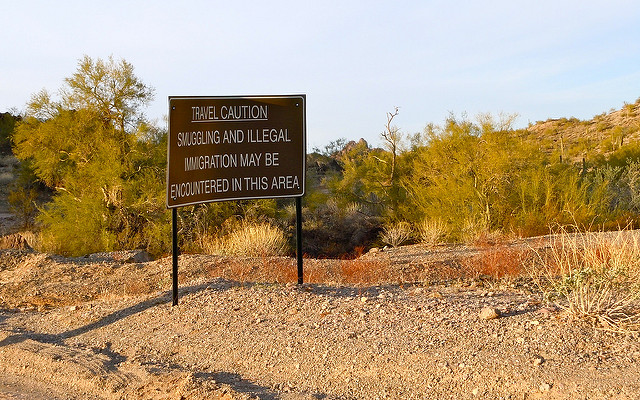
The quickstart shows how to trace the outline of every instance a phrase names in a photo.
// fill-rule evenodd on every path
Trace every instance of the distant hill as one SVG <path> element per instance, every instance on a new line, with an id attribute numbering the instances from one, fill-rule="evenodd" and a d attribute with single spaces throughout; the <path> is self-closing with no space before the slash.
<path id="1" fill-rule="evenodd" d="M 578 161 L 584 158 L 590 158 L 597 154 L 609 154 L 626 144 L 640 140 L 640 98 L 634 103 L 626 103 L 621 109 L 598 115 L 591 119 L 585 121 L 574 118 L 549 119 L 543 122 L 538 122 L 522 131 L 522 135 L 540 144 L 544 150 L 555 154 L 569 160 Z"/>

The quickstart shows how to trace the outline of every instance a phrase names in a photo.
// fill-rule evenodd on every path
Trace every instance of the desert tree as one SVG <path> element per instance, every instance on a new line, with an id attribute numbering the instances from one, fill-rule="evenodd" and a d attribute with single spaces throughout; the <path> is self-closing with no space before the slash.
<path id="1" fill-rule="evenodd" d="M 399 107 L 396 106 L 392 112 L 387 112 L 387 120 L 384 131 L 381 134 L 385 148 L 390 156 L 390 160 L 385 160 L 378 158 L 379 161 L 385 164 L 388 171 L 388 179 L 384 182 L 380 183 L 385 192 L 388 199 L 390 209 L 394 218 L 399 218 L 399 212 L 398 208 L 402 195 L 402 188 L 400 181 L 398 162 L 400 147 L 403 136 L 399 128 L 393 124 L 393 120 L 399 113 Z"/>
<path id="2" fill-rule="evenodd" d="M 17 126 L 13 137 L 15 155 L 32 168 L 36 178 L 54 191 L 53 200 L 45 206 L 39 218 L 42 225 L 43 243 L 51 250 L 67 254 L 77 254 L 135 246 L 151 247 L 147 237 L 163 237 L 157 230 L 164 230 L 166 217 L 162 205 L 163 179 L 166 153 L 162 143 L 166 132 L 146 122 L 141 109 L 153 99 L 153 89 L 141 82 L 128 62 L 110 57 L 107 61 L 86 56 L 79 61 L 76 72 L 65 81 L 56 98 L 44 89 L 35 94 L 27 106 L 26 115 Z"/>
<path id="3" fill-rule="evenodd" d="M 407 172 L 407 164 L 402 151 L 402 133 L 393 123 L 394 118 L 399 114 L 397 106 L 392 112 L 387 113 L 387 120 L 384 131 L 380 135 L 383 144 L 383 148 L 373 148 L 364 140 L 348 143 L 338 157 L 342 171 L 341 175 L 333 177 L 328 183 L 330 189 L 346 203 L 357 203 L 371 216 L 379 216 L 393 220 L 403 220 L 402 207 L 405 197 L 405 192 L 402 182 L 402 178 Z"/>

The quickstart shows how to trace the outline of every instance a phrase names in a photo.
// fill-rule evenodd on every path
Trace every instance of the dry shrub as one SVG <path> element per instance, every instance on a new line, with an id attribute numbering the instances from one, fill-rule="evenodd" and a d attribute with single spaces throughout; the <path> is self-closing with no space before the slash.
<path id="1" fill-rule="evenodd" d="M 225 258 L 216 262 L 206 266 L 207 274 L 211 277 L 216 277 L 243 282 L 288 283 L 297 281 L 297 267 L 294 259 L 283 257 L 259 257 L 257 258 Z"/>
<path id="2" fill-rule="evenodd" d="M 281 257 L 264 257 L 260 259 L 261 264 L 258 268 L 258 277 L 262 280 L 268 279 L 269 282 L 278 283 L 286 283 L 297 282 L 297 265 L 293 259 Z"/>
<path id="3" fill-rule="evenodd" d="M 39 249 L 41 246 L 40 239 L 39 235 L 35 233 L 32 231 L 20 231 L 22 232 L 18 232 L 31 248 L 35 249 Z"/>
<path id="4" fill-rule="evenodd" d="M 468 259 L 463 262 L 463 266 L 467 273 L 474 277 L 482 276 L 486 276 L 496 280 L 517 278 L 526 274 L 525 262 L 530 256 L 530 250 L 525 250 L 505 245 L 496 245 L 482 248 L 479 254 Z"/>
<path id="5" fill-rule="evenodd" d="M 307 208 L 303 209 L 303 229 L 304 233 L 303 252 L 313 257 L 322 258 L 331 257 L 338 258 L 350 253 L 354 253 L 356 247 L 361 246 L 367 247 L 377 239 L 380 223 L 378 218 L 370 216 L 358 206 L 353 204 L 345 207 L 338 205 L 334 200 L 330 200 L 325 204 L 320 205 L 313 211 Z"/>
<path id="6" fill-rule="evenodd" d="M 392 247 L 397 247 L 409 241 L 413 236 L 413 232 L 411 224 L 407 222 L 397 222 L 392 224 L 386 225 L 380 235 L 380 239 L 386 244 Z"/>
<path id="7" fill-rule="evenodd" d="M 416 226 L 420 242 L 427 245 L 434 246 L 439 244 L 443 241 L 447 234 L 447 229 L 446 225 L 442 220 L 438 219 L 433 220 L 429 219 L 425 219 Z"/>
<path id="8" fill-rule="evenodd" d="M 463 243 L 478 245 L 493 245 L 502 241 L 506 238 L 505 237 L 502 232 L 495 230 L 491 230 L 489 226 L 483 221 L 478 221 L 470 219 L 465 221 L 461 231 L 461 239 Z"/>
<path id="9" fill-rule="evenodd" d="M 330 269 L 320 263 L 305 263 L 303 271 L 303 278 L 305 283 L 322 284 L 331 283 L 332 281 L 335 282 L 336 280 L 331 278 L 332 275 L 334 275 Z"/>
<path id="10" fill-rule="evenodd" d="M 556 300 L 559 306 L 567 310 L 576 317 L 590 321 L 602 328 L 617 331 L 640 331 L 640 259 L 639 232 L 624 229 L 615 233 L 595 232 L 569 233 L 564 227 L 555 237 L 548 249 L 538 251 L 536 261 L 531 270 L 532 274 L 545 294 L 551 299 Z"/>
<path id="11" fill-rule="evenodd" d="M 18 306 L 27 307 L 34 307 L 40 310 L 51 309 L 73 304 L 75 300 L 67 296 L 55 294 L 42 294 L 35 296 L 25 296 L 18 304 Z"/>
<path id="12" fill-rule="evenodd" d="M 260 223 L 241 222 L 238 227 L 223 237 L 207 236 L 200 242 L 204 253 L 221 255 L 255 257 L 263 257 L 278 256 L 286 254 L 288 246 L 286 235 L 280 228 L 264 222 Z"/>
<path id="13" fill-rule="evenodd" d="M 125 283 L 124 292 L 125 296 L 135 296 L 152 293 L 158 290 L 158 286 L 153 284 L 150 280 L 142 279 L 135 280 L 131 280 Z"/>
<path id="14" fill-rule="evenodd" d="M 359 285 L 368 284 L 378 284 L 386 280 L 390 272 L 389 266 L 382 262 L 356 259 L 354 260 L 345 260 L 341 262 L 340 271 L 339 282 L 343 284 L 355 284 Z"/>
<path id="15" fill-rule="evenodd" d="M 224 257 L 205 266 L 206 274 L 210 277 L 219 277 L 240 282 L 285 283 L 297 283 L 297 264 L 295 259 L 284 257 L 240 258 Z M 316 284 L 344 284 L 363 285 L 376 284 L 392 280 L 393 276 L 393 269 L 387 262 L 357 259 L 351 260 L 332 260 L 328 262 L 324 260 L 304 259 L 304 282 Z"/>

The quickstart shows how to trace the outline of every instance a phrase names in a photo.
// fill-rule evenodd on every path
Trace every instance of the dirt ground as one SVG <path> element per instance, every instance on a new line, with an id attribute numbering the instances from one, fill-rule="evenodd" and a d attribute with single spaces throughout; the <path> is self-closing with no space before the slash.
<path id="1" fill-rule="evenodd" d="M 409 246 L 365 255 L 356 261 L 304 260 L 310 282 L 324 271 L 323 283 L 295 284 L 295 261 L 287 258 L 241 259 L 199 255 L 180 256 L 180 305 L 171 306 L 171 258 L 149 261 L 136 252 L 109 253 L 80 258 L 68 258 L 26 250 L 0 249 L 0 399 L 457 399 L 640 399 L 640 342 L 637 335 L 608 333 L 573 318 L 556 306 L 546 303 L 525 280 L 485 280 L 480 276 L 452 279 L 464 260 L 491 251 L 491 247 L 478 248 Z M 378 284 L 364 283 L 358 277 L 366 268 L 381 274 Z M 276 268 L 286 271 L 275 282 L 267 283 L 260 272 Z M 330 281 L 327 271 L 350 273 L 352 280 Z M 486 320 L 479 315 L 487 307 L 496 310 L 500 317 Z M 518 241 L 511 248 L 528 245 Z"/>

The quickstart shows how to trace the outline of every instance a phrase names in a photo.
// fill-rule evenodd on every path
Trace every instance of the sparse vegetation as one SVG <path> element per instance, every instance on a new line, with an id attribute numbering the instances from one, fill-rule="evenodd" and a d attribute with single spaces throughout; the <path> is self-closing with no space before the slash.
<path id="1" fill-rule="evenodd" d="M 249 257 L 261 257 L 280 256 L 288 253 L 288 242 L 284 232 L 279 228 L 267 223 L 252 223 L 244 221 L 236 226 L 229 234 L 221 237 L 210 237 L 208 241 L 205 240 L 202 246 L 204 251 L 209 254 Z"/>
<path id="2" fill-rule="evenodd" d="M 0 157 L 9 142 L 21 162 L 20 170 L 10 172 L 2 161 L 0 196 L 10 208 L 31 230 L 0 237 L 0 269 L 0 306 L 3 310 L 5 371 L 30 375 L 47 367 L 47 383 L 76 382 L 75 373 L 87 386 L 108 397 L 168 393 L 190 398 L 184 388 L 213 385 L 218 377 L 244 388 L 277 398 L 280 391 L 304 397 L 353 396 L 367 398 L 383 393 L 401 399 L 414 389 L 413 376 L 425 392 L 451 396 L 453 387 L 470 396 L 501 397 L 552 395 L 557 397 L 596 396 L 621 386 L 620 396 L 637 389 L 638 340 L 618 340 L 622 335 L 589 331 L 585 323 L 635 339 L 640 331 L 640 231 L 605 232 L 640 220 L 640 146 L 637 141 L 639 125 L 628 122 L 639 114 L 640 101 L 591 122 L 565 119 L 543 122 L 521 132 L 511 129 L 512 116 L 480 116 L 476 122 L 450 116 L 442 127 L 432 125 L 409 139 L 390 123 L 399 112 L 388 113 L 383 148 L 371 148 L 368 143 L 340 140 L 309 156 L 303 227 L 305 260 L 304 285 L 296 286 L 297 267 L 292 255 L 294 211 L 290 199 L 241 201 L 194 205 L 178 210 L 182 254 L 179 274 L 181 308 L 170 308 L 170 258 L 150 260 L 105 251 L 141 247 L 159 257 L 169 252 L 170 222 L 164 203 L 164 162 L 167 132 L 146 123 L 136 109 L 150 94 L 144 84 L 121 111 L 93 103 L 84 78 L 103 69 L 130 73 L 129 64 L 84 60 L 65 88 L 62 101 L 52 101 L 45 92 L 35 95 L 25 118 L 13 118 L 18 125 L 0 125 Z M 313 377 L 316 393 L 290 385 L 303 375 Z M 130 356 L 135 360 L 97 371 L 92 367 Z M 600 137 L 575 140 L 571 132 L 577 125 L 586 136 L 596 131 Z M 527 240 L 513 238 L 547 233 L 550 226 L 561 226 L 556 234 Z M 469 379 L 451 379 L 453 373 L 488 370 Z M 271 376 L 276 368 L 281 379 L 253 382 L 255 376 Z M 327 368 L 319 370 L 313 364 L 296 362 L 317 358 Z M 488 308 L 499 321 L 486 321 L 481 312 Z M 30 247 L 71 256 L 65 257 L 31 251 Z M 418 373 L 406 367 L 408 361 L 425 368 Z M 576 228 L 582 224 L 601 227 L 599 232 Z M 549 137 L 539 140 L 533 133 L 543 128 Z M 230 397 L 231 385 L 222 389 L 219 396 Z M 516 369 L 505 375 L 504 365 L 514 364 Z M 539 366 L 544 364 L 545 380 L 541 385 Z M 582 322 L 567 325 L 567 314 Z M 346 351 L 335 351 L 335 344 L 344 342 Z M 110 92 L 98 83 L 100 95 Z M 383 349 L 392 340 L 393 352 Z"/>
<path id="3" fill-rule="evenodd" d="M 447 235 L 447 228 L 444 222 L 440 219 L 425 219 L 417 224 L 417 230 L 420 242 L 427 245 L 434 246 L 440 244 L 444 240 Z"/>
<path id="4" fill-rule="evenodd" d="M 479 254 L 469 258 L 463 263 L 465 271 L 469 276 L 476 278 L 488 278 L 495 282 L 513 280 L 522 277 L 526 275 L 525 263 L 531 258 L 533 252 L 529 249 L 523 249 L 503 244 L 498 244 L 494 245 L 488 245 L 481 247 Z"/>
<path id="5" fill-rule="evenodd" d="M 539 286 L 549 299 L 568 311 L 577 318 L 588 320 L 602 328 L 612 330 L 640 330 L 640 238 L 636 231 L 624 230 L 609 234 L 579 231 L 571 233 L 563 227 L 547 251 L 537 251 L 537 259 L 531 271 Z"/>
<path id="6" fill-rule="evenodd" d="M 380 235 L 382 242 L 393 247 L 397 247 L 402 245 L 406 243 L 413 238 L 413 230 L 411 225 L 407 222 L 402 221 L 386 225 Z"/>

